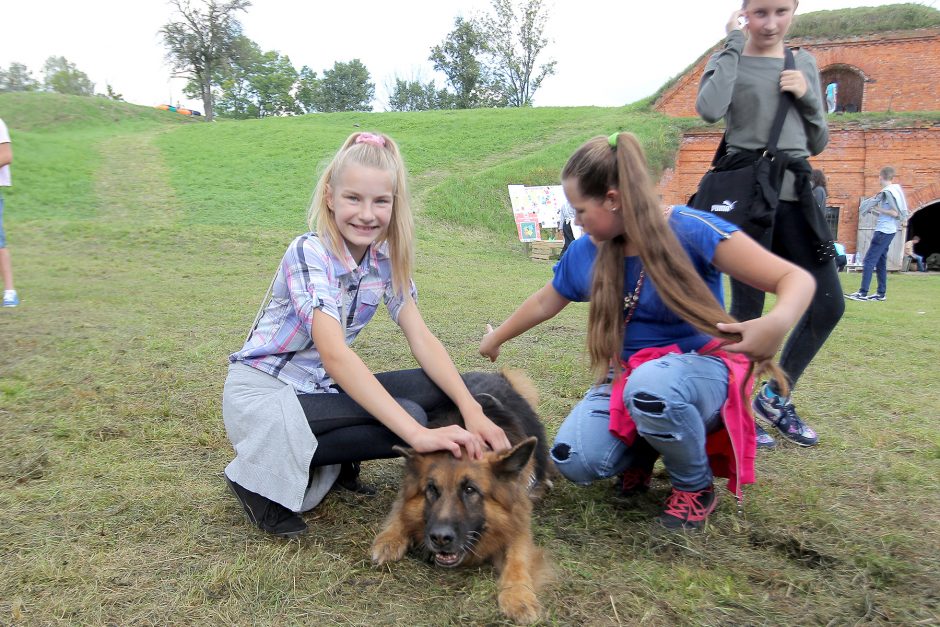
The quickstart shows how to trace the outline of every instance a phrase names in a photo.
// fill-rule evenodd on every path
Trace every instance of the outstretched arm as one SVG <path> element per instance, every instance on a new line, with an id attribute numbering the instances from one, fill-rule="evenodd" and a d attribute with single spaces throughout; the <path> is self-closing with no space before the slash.
<path id="1" fill-rule="evenodd" d="M 763 291 L 777 294 L 776 302 L 771 310 L 759 318 L 744 322 L 718 324 L 719 330 L 743 335 L 741 342 L 725 345 L 723 349 L 744 354 L 754 361 L 758 362 L 770 359 L 775 355 L 786 334 L 796 323 L 807 309 L 815 291 L 815 280 L 808 272 L 768 251 L 742 232 L 735 232 L 731 237 L 718 244 L 713 260 L 715 267 L 736 279 Z"/>
<path id="2" fill-rule="evenodd" d="M 406 337 L 413 355 L 428 376 L 455 404 L 463 417 L 467 430 L 478 436 L 493 450 L 504 450 L 510 448 L 510 443 L 504 431 L 490 420 L 484 413 L 480 405 L 471 395 L 444 346 L 426 325 L 415 302 L 409 297 L 402 307 L 398 316 L 398 322 Z"/>
<path id="3" fill-rule="evenodd" d="M 313 315 L 312 336 L 325 368 L 331 378 L 365 410 L 417 451 L 426 452 L 447 450 L 460 458 L 462 445 L 472 457 L 482 458 L 482 443 L 479 437 L 457 426 L 451 426 L 438 429 L 428 429 L 413 419 L 389 394 L 357 354 L 346 345 L 343 331 L 338 321 L 320 309 L 316 309 Z"/>
<path id="4" fill-rule="evenodd" d="M 502 344 L 558 314 L 570 301 L 560 295 L 550 282 L 528 298 L 515 310 L 506 321 L 494 330 L 491 326 L 487 324 L 487 331 L 480 343 L 479 353 L 494 362 L 497 358 Z"/>

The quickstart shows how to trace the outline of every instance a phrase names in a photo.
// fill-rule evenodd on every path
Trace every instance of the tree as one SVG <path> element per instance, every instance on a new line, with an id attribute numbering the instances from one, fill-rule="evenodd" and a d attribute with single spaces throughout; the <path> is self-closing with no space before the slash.
<path id="1" fill-rule="evenodd" d="M 288 115 L 301 112 L 291 92 L 299 76 L 288 58 L 275 51 L 263 52 L 256 43 L 241 35 L 234 43 L 234 51 L 231 63 L 218 82 L 220 93 L 215 106 L 219 115 L 237 118 L 259 118 L 274 115 Z"/>
<path id="2" fill-rule="evenodd" d="M 448 83 L 453 90 L 454 107 L 460 109 L 495 106 L 501 106 L 505 104 L 498 92 L 493 89 L 493 81 L 485 64 L 481 61 L 481 57 L 487 50 L 486 39 L 480 27 L 476 22 L 456 17 L 454 30 L 449 33 L 442 44 L 432 48 L 429 60 L 433 62 L 434 69 L 445 74 Z"/>
<path id="3" fill-rule="evenodd" d="M 544 34 L 549 15 L 543 0 L 521 0 L 521 7 L 514 6 L 514 0 L 492 0 L 493 13 L 482 20 L 482 29 L 491 59 L 491 69 L 502 93 L 506 98 L 510 106 L 530 106 L 535 93 L 545 78 L 555 73 L 556 60 L 550 60 L 536 68 L 536 60 L 549 43 Z"/>
<path id="4" fill-rule="evenodd" d="M 123 101 L 124 99 L 122 94 L 115 92 L 110 84 L 106 84 L 106 92 L 105 96 L 110 99 L 118 101 Z"/>
<path id="5" fill-rule="evenodd" d="M 252 4 L 247 0 L 203 0 L 203 8 L 193 7 L 191 0 L 170 0 L 170 4 L 175 8 L 181 19 L 166 24 L 160 30 L 167 51 L 166 58 L 178 76 L 188 77 L 202 101 L 206 120 L 211 121 L 214 116 L 214 96 L 213 87 L 218 86 L 218 81 L 231 62 L 236 41 L 241 33 L 241 25 L 234 15 L 239 11 L 243 11 Z"/>
<path id="6" fill-rule="evenodd" d="M 355 111 L 371 111 L 375 88 L 374 83 L 370 82 L 370 75 L 367 69 L 358 58 L 346 63 L 336 61 L 332 69 L 324 71 L 323 78 L 317 81 L 312 100 L 313 109 L 322 112 Z"/>
<path id="7" fill-rule="evenodd" d="M 316 111 L 315 104 L 316 93 L 319 83 L 316 72 L 312 71 L 309 67 L 305 65 L 300 70 L 296 89 L 295 98 L 298 104 L 304 111 L 308 113 Z"/>
<path id="8" fill-rule="evenodd" d="M 0 69 L 0 92 L 34 91 L 38 89 L 39 85 L 25 65 L 16 62 L 12 62 L 7 70 Z"/>
<path id="9" fill-rule="evenodd" d="M 433 80 L 426 84 L 417 79 L 411 81 L 395 77 L 395 85 L 388 90 L 390 94 L 389 101 L 389 109 L 393 111 L 417 111 L 453 108 L 454 98 L 446 89 L 437 89 Z"/>
<path id="10" fill-rule="evenodd" d="M 63 56 L 52 56 L 46 60 L 43 70 L 45 89 L 59 93 L 83 96 L 94 96 L 94 85 L 85 73 L 79 70 Z"/>

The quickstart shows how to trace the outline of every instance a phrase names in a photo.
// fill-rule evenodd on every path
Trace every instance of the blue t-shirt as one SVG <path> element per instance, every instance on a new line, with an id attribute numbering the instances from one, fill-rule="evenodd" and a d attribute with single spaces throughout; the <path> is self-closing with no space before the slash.
<path id="1" fill-rule="evenodd" d="M 643 348 L 676 344 L 685 352 L 699 349 L 712 338 L 698 331 L 666 307 L 648 274 L 642 286 L 638 303 L 626 330 L 621 358 L 626 361 L 635 352 Z M 739 228 L 711 214 L 684 207 L 675 207 L 671 213 L 669 224 L 698 272 L 718 301 L 723 306 L 723 290 L 721 274 L 712 264 L 715 249 L 719 243 Z M 598 250 L 588 236 L 574 241 L 554 268 L 553 288 L 563 297 L 571 301 L 584 302 L 590 300 L 592 268 Z M 642 264 L 638 255 L 624 258 L 624 297 L 635 289 Z"/>

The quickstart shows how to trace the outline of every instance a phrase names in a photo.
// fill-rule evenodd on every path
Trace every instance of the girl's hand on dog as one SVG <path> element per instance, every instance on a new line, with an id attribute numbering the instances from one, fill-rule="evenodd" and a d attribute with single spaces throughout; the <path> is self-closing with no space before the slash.
<path id="1" fill-rule="evenodd" d="M 484 450 L 484 444 L 481 437 L 455 425 L 431 429 L 424 427 L 413 436 L 406 441 L 416 452 L 425 453 L 440 451 L 450 451 L 457 459 L 462 458 L 461 446 L 466 449 L 471 459 L 482 459 Z"/>
<path id="2" fill-rule="evenodd" d="M 500 350 L 500 344 L 496 342 L 493 327 L 488 323 L 485 328 L 485 334 L 480 343 L 479 352 L 482 356 L 489 358 L 491 362 L 495 362 L 498 357 Z"/>
<path id="3" fill-rule="evenodd" d="M 498 426 L 483 413 L 482 409 L 475 411 L 461 411 L 467 430 L 479 436 L 488 447 L 495 451 L 507 450 L 512 447 L 503 429 Z"/>

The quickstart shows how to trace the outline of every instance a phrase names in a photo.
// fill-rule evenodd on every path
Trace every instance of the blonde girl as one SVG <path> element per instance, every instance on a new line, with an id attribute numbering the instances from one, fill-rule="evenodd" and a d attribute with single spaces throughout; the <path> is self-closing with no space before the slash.
<path id="1" fill-rule="evenodd" d="M 394 456 L 393 445 L 404 443 L 421 452 L 444 450 L 480 458 L 485 445 L 497 450 L 510 446 L 504 433 L 484 415 L 479 404 L 473 399 L 443 346 L 427 327 L 416 305 L 416 289 L 411 277 L 414 237 L 404 164 L 397 145 L 386 134 L 354 133 L 346 140 L 318 181 L 308 218 L 311 231 L 296 238 L 284 254 L 267 297 L 242 349 L 232 355 L 223 394 L 223 419 L 237 456 L 225 469 L 226 481 L 252 523 L 274 536 L 293 537 L 308 529 L 299 513 L 313 508 L 335 483 L 361 493 L 375 492 L 358 480 L 359 461 Z M 420 369 L 373 374 L 350 346 L 383 300 L 391 318 L 399 325 Z M 461 410 L 467 427 L 426 428 L 428 412 L 451 403 Z"/>
<path id="2" fill-rule="evenodd" d="M 670 529 L 700 528 L 716 505 L 712 473 L 730 477 L 729 488 L 738 493 L 740 483 L 753 482 L 754 428 L 746 403 L 749 360 L 763 364 L 772 358 L 786 333 L 801 315 L 814 289 L 810 275 L 762 248 L 732 225 L 711 215 L 682 207 L 673 207 L 666 216 L 659 205 L 641 147 L 630 133 L 591 139 L 574 153 L 561 173 L 564 191 L 586 236 L 574 241 L 556 266 L 553 279 L 524 302 L 502 325 L 484 335 L 479 352 L 495 361 L 501 344 L 557 314 L 572 301 L 590 301 L 587 344 L 597 382 L 563 422 L 550 452 L 560 473 L 579 485 L 621 474 L 621 488 L 627 496 L 649 489 L 654 461 L 661 455 L 673 486 L 658 522 Z M 756 288 L 778 294 L 775 306 L 765 316 L 739 324 L 726 313 L 722 304 L 722 271 Z"/>

